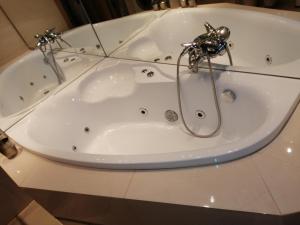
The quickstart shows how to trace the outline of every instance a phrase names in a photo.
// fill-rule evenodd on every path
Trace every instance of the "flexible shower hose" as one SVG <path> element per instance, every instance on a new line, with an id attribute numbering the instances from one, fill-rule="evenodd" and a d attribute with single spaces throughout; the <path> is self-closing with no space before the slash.
<path id="1" fill-rule="evenodd" d="M 189 128 L 184 118 L 183 113 L 182 107 L 181 92 L 181 87 L 179 73 L 181 59 L 184 54 L 184 50 L 182 52 L 178 58 L 177 63 L 177 74 L 176 78 L 177 84 L 177 91 L 179 110 L 180 116 L 182 120 L 184 126 L 187 131 L 193 136 L 199 138 L 207 138 L 211 137 L 218 132 L 221 126 L 222 122 L 220 106 L 219 104 L 215 82 L 213 76 L 210 58 L 208 56 L 208 61 L 210 77 L 212 86 L 214 99 L 215 107 L 217 112 L 218 122 L 216 129 L 211 132 L 212 133 L 202 135 L 196 133 Z M 231 57 L 230 58 L 230 64 L 232 64 Z"/>

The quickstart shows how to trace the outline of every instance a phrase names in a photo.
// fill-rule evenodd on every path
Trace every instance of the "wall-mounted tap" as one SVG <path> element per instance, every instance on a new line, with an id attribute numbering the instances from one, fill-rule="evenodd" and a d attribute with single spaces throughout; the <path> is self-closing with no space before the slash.
<path id="1" fill-rule="evenodd" d="M 198 72 L 198 64 L 206 60 L 210 60 L 210 58 L 214 58 L 220 55 L 221 56 L 227 52 L 229 57 L 230 63 L 232 66 L 232 61 L 230 52 L 227 45 L 227 41 L 230 36 L 230 31 L 228 27 L 222 26 L 216 29 L 207 22 L 204 25 L 206 29 L 206 33 L 202 34 L 196 38 L 191 42 L 182 44 L 183 47 L 185 47 L 181 55 L 188 54 L 189 56 L 189 68 L 194 72 Z"/>
<path id="2" fill-rule="evenodd" d="M 62 35 L 62 32 L 57 32 L 56 33 L 55 28 L 53 28 L 45 30 L 44 36 L 52 43 L 56 42 L 61 49 L 62 49 L 62 47 L 60 43 L 58 42 L 60 41 L 64 43 L 69 47 L 72 47 L 68 42 L 63 39 L 61 35 Z"/>
<path id="3" fill-rule="evenodd" d="M 177 93 L 179 109 L 179 113 L 183 124 L 186 129 L 189 133 L 195 137 L 202 138 L 206 138 L 211 137 L 217 133 L 220 129 L 222 122 L 221 111 L 220 106 L 217 95 L 217 91 L 215 83 L 210 59 L 224 54 L 227 51 L 229 59 L 231 66 L 232 64 L 232 60 L 230 52 L 227 46 L 227 41 L 230 36 L 230 31 L 228 27 L 222 26 L 216 29 L 206 22 L 204 25 L 206 29 L 206 33 L 203 34 L 194 39 L 192 42 L 183 44 L 184 48 L 178 58 L 177 63 L 176 77 L 177 85 Z M 183 114 L 181 92 L 181 87 L 179 70 L 181 59 L 187 53 L 189 57 L 189 69 L 196 73 L 198 72 L 198 64 L 206 59 L 208 62 L 209 70 L 214 100 L 215 105 L 217 113 L 217 125 L 215 129 L 209 133 L 204 135 L 196 133 L 190 128 L 186 122 Z"/>
<path id="4" fill-rule="evenodd" d="M 37 34 L 34 36 L 37 40 L 36 46 L 42 53 L 44 57 L 44 61 L 48 64 L 49 64 L 52 69 L 56 75 L 58 80 L 59 85 L 60 84 L 64 81 L 65 81 L 65 77 L 63 73 L 60 69 L 55 59 L 52 44 L 56 42 L 61 49 L 62 49 L 62 47 L 58 40 L 62 41 L 70 47 L 72 46 L 64 40 L 62 39 L 61 34 L 62 33 L 55 32 L 55 28 L 51 28 L 53 29 L 48 29 L 43 33 L 45 34 Z M 49 52 L 46 51 L 49 50 Z"/>
<path id="5" fill-rule="evenodd" d="M 49 40 L 48 39 L 45 35 L 37 34 L 34 37 L 37 39 L 36 46 L 37 47 L 41 50 L 46 51 L 47 45 L 49 44 Z"/>

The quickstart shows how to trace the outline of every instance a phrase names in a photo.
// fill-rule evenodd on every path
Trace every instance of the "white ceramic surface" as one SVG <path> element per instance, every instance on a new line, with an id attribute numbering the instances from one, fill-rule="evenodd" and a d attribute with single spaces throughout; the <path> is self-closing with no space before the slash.
<path id="1" fill-rule="evenodd" d="M 37 153 L 56 160 L 89 166 L 109 168 L 137 168 L 141 169 L 158 168 L 167 168 L 218 163 L 242 157 L 258 150 L 272 140 L 278 133 L 290 115 L 298 99 L 300 81 L 291 79 L 256 75 L 249 75 L 236 72 L 214 72 L 221 108 L 223 121 L 221 131 L 212 138 L 197 138 L 193 137 L 185 131 L 180 120 L 173 123 L 168 122 L 163 114 L 169 109 L 178 112 L 175 77 L 175 66 L 124 61 L 108 59 L 99 65 L 97 70 L 86 74 L 56 95 L 49 98 L 38 106 L 36 110 L 9 130 L 8 134 L 19 143 Z M 209 76 L 205 69 L 199 75 L 191 74 L 186 68 L 182 66 L 182 86 L 184 106 L 184 114 L 189 125 L 196 132 L 204 134 L 215 128 L 216 124 L 216 111 L 214 107 Z M 238 98 L 232 103 L 227 102 L 221 96 L 222 92 L 227 89 L 233 90 Z M 207 116 L 203 119 L 198 119 L 194 113 L 198 110 L 203 110 Z M 150 79 L 146 74 L 151 71 L 155 73 Z M 148 109 L 146 114 L 141 113 L 141 109 Z M 143 73 L 144 68 L 147 72 Z"/>

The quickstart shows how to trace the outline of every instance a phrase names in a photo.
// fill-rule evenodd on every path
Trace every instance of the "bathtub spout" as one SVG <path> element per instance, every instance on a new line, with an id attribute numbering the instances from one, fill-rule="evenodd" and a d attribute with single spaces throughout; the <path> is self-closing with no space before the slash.
<path id="1" fill-rule="evenodd" d="M 63 83 L 66 80 L 63 72 L 59 67 L 55 59 L 52 45 L 55 41 L 61 49 L 62 48 L 57 39 L 63 40 L 68 46 L 72 46 L 70 44 L 64 41 L 61 37 L 59 33 L 55 33 L 53 29 L 49 30 L 46 30 L 44 34 L 42 35 L 38 34 L 34 36 L 37 40 L 36 46 L 42 53 L 44 57 L 44 61 L 48 64 L 56 75 L 59 84 Z M 50 51 L 47 53 L 48 47 Z"/>

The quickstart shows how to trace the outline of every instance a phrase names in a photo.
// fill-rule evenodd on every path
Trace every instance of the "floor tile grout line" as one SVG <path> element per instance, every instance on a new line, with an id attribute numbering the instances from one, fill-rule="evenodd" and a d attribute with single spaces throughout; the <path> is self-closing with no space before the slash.
<path id="1" fill-rule="evenodd" d="M 123 198 L 127 199 L 127 196 L 132 182 L 134 178 L 137 171 L 138 170 L 133 170 L 127 186 L 124 194 Z"/>
<path id="2" fill-rule="evenodd" d="M 283 214 L 279 206 L 279 205 L 275 199 L 274 195 L 273 195 L 271 190 L 267 184 L 265 180 L 263 175 L 262 175 L 261 171 L 258 167 L 256 163 L 254 158 L 252 156 L 251 160 L 254 167 L 263 183 L 267 191 L 276 207 L 276 208 L 278 211 L 280 216 L 284 215 Z"/>

